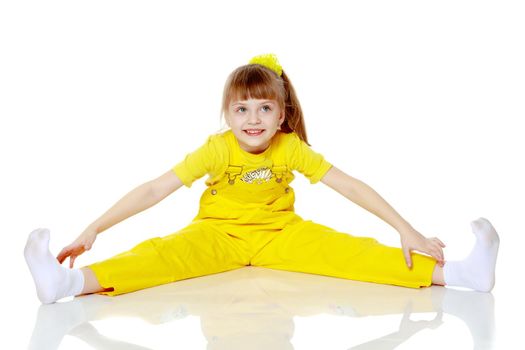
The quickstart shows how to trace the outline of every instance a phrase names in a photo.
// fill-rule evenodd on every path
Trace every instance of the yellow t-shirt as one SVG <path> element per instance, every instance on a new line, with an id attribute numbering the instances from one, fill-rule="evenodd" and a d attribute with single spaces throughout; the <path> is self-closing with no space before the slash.
<path id="1" fill-rule="evenodd" d="M 298 171 L 310 180 L 311 185 L 319 182 L 332 165 L 320 154 L 312 150 L 295 132 L 287 133 L 278 130 L 272 139 L 270 146 L 261 154 L 252 154 L 243 150 L 230 129 L 222 133 L 209 136 L 204 144 L 194 151 L 186 155 L 185 159 L 175 165 L 172 169 L 186 187 L 190 187 L 194 181 L 207 174 L 209 175 L 205 185 L 210 186 L 218 182 L 224 175 L 231 157 L 230 152 L 237 152 L 235 159 L 242 159 L 246 165 L 254 167 L 274 163 L 278 158 L 280 163 L 284 160 L 288 169 Z"/>

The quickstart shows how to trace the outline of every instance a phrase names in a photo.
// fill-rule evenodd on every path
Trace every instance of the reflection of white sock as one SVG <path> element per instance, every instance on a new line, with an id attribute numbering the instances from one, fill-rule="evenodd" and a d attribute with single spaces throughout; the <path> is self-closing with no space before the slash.
<path id="1" fill-rule="evenodd" d="M 28 350 L 54 350 L 58 349 L 61 342 L 65 335 L 74 335 L 73 332 L 83 324 L 88 324 L 88 321 L 101 319 L 106 315 L 111 314 L 111 307 L 112 299 L 98 295 L 94 294 L 79 298 L 75 298 L 69 301 L 45 305 L 40 305 L 37 316 L 35 325 L 29 343 Z M 105 313 L 105 309 L 108 309 Z"/>
<path id="2" fill-rule="evenodd" d="M 494 340 L 495 327 L 494 298 L 492 293 L 487 293 L 472 291 L 457 290 L 450 288 L 444 288 L 435 286 L 431 288 L 432 294 L 432 300 L 434 305 L 435 311 L 442 311 L 459 318 L 468 326 L 474 342 L 474 349 L 493 349 L 492 344 Z"/>
<path id="3" fill-rule="evenodd" d="M 64 297 L 77 295 L 81 293 L 84 285 L 84 280 L 83 273 L 78 269 L 71 269 L 61 266 L 49 250 L 49 246 L 50 234 L 48 229 L 35 229 L 29 236 L 24 251 L 24 255 L 34 280 L 38 296 L 41 302 L 45 304 L 52 303 Z"/>
<path id="4" fill-rule="evenodd" d="M 75 327 L 86 321 L 86 313 L 84 305 L 78 301 L 84 298 L 79 298 L 71 301 L 52 304 L 53 305 L 40 305 L 38 311 L 37 318 L 28 349 L 31 350 L 37 350 L 58 349 L 63 337 L 71 331 Z"/>
<path id="5" fill-rule="evenodd" d="M 471 223 L 472 230 L 476 237 L 476 242 L 474 248 L 466 259 L 459 261 L 454 261 L 446 262 L 443 269 L 445 282 L 445 285 L 465 287 L 484 292 L 489 292 L 493 288 L 495 280 L 495 268 L 499 244 L 499 237 L 494 228 L 488 220 L 484 218 L 480 218 Z"/>

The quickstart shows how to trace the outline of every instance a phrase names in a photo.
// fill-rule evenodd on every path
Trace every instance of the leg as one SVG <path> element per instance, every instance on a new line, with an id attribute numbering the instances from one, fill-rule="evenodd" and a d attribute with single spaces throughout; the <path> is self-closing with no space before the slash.
<path id="1" fill-rule="evenodd" d="M 197 221 L 177 232 L 162 238 L 156 237 L 142 242 L 130 250 L 117 255 L 112 258 L 87 266 L 94 274 L 91 285 L 87 286 L 85 292 L 95 292 L 108 295 L 116 295 L 185 279 L 227 271 L 248 265 L 249 261 L 248 249 L 241 240 L 232 239 L 229 235 L 216 226 L 204 221 Z M 89 280 L 90 270 L 84 269 Z"/>
<path id="2" fill-rule="evenodd" d="M 84 286 L 82 291 L 81 294 L 89 294 L 101 292 L 105 290 L 100 284 L 96 277 L 95 273 L 88 267 L 82 267 L 81 270 L 83 274 L 84 278 Z"/>
<path id="3" fill-rule="evenodd" d="M 417 288 L 432 285 L 432 276 L 436 262 L 433 258 L 416 253 L 412 254 L 414 264 L 412 270 L 406 266 L 401 249 L 382 245 L 372 238 L 352 236 L 308 220 L 285 228 L 273 241 L 264 247 L 252 260 L 252 265 L 285 270 L 317 274 L 349 279 Z"/>
<path id="4" fill-rule="evenodd" d="M 444 286 L 445 284 L 444 278 L 443 269 L 442 267 L 436 264 L 432 274 L 432 284 Z"/>
<path id="5" fill-rule="evenodd" d="M 249 253 L 243 242 L 233 238 L 213 225 L 203 221 L 192 223 L 185 228 L 169 236 L 150 239 L 141 243 L 132 249 L 107 260 L 78 269 L 71 269 L 61 266 L 49 250 L 49 229 L 36 229 L 29 235 L 24 252 L 25 258 L 34 280 L 38 296 L 42 303 L 47 304 L 68 296 L 93 293 L 115 295 L 183 279 L 221 272 L 245 266 L 249 263 Z"/>

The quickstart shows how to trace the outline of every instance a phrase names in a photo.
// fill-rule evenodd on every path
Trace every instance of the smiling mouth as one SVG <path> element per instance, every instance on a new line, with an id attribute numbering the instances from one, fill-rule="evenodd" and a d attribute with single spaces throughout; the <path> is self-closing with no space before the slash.
<path id="1" fill-rule="evenodd" d="M 248 135 L 253 136 L 257 136 L 262 134 L 265 130 L 263 129 L 247 129 L 242 131 Z"/>

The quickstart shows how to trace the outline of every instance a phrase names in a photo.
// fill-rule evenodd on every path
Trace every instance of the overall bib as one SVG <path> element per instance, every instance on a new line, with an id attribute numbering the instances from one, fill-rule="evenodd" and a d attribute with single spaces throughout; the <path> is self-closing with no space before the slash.
<path id="1" fill-rule="evenodd" d="M 294 212 L 295 191 L 289 186 L 295 176 L 286 164 L 283 153 L 275 152 L 270 159 L 260 157 L 257 162 L 251 162 L 239 152 L 229 152 L 229 163 L 220 179 L 210 183 L 200 198 L 199 212 L 188 226 L 168 236 L 149 239 L 129 250 L 104 261 L 90 265 L 102 287 L 114 289 L 100 294 L 116 295 L 184 279 L 223 272 L 250 265 L 282 270 L 310 273 L 335 277 L 416 288 L 430 285 L 432 273 L 436 262 L 432 257 L 412 253 L 413 269 L 407 269 L 401 249 L 382 245 L 372 238 L 354 236 L 302 218 Z"/>

